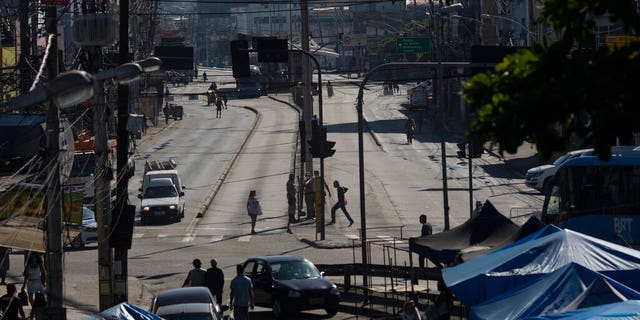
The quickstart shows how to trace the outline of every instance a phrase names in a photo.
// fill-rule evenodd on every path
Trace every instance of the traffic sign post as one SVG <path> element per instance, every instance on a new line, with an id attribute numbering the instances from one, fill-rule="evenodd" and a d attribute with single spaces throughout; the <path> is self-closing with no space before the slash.
<path id="1" fill-rule="evenodd" d="M 400 38 L 396 39 L 396 49 L 398 54 L 426 53 L 430 52 L 430 38 L 424 37 L 406 37 L 404 38 Z"/>

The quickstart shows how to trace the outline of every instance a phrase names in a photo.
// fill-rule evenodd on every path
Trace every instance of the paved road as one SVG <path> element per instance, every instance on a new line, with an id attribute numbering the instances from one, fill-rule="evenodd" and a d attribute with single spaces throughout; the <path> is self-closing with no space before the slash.
<path id="1" fill-rule="evenodd" d="M 202 105 L 203 101 L 188 101 L 185 120 L 176 122 L 146 141 L 140 149 L 139 159 L 175 156 L 187 183 L 189 206 L 187 217 L 182 223 L 160 226 L 135 226 L 134 247 L 130 252 L 130 302 L 147 307 L 152 293 L 158 290 L 180 286 L 193 258 L 198 257 L 205 261 L 217 257 L 228 282 L 232 277 L 235 264 L 252 255 L 265 254 L 299 254 L 321 264 L 360 262 L 360 249 L 344 246 L 358 238 L 361 221 L 359 201 L 355 98 L 357 88 L 329 76 L 337 93 L 331 98 L 325 97 L 325 122 L 329 131 L 329 140 L 337 140 L 336 155 L 326 161 L 326 181 L 338 180 L 349 189 L 349 210 L 356 222 L 351 228 L 339 212 L 337 225 L 327 226 L 326 240 L 318 242 L 313 223 L 303 222 L 292 225 L 291 234 L 287 230 L 285 183 L 292 166 L 291 155 L 294 150 L 298 115 L 290 106 L 267 97 L 231 101 L 232 107 L 223 114 L 223 121 L 215 121 L 214 112 Z M 365 135 L 365 185 L 368 238 L 387 243 L 400 236 L 400 228 L 381 228 L 401 225 L 404 238 L 418 233 L 417 215 L 426 211 L 436 231 L 442 230 L 442 183 L 440 169 L 438 132 L 426 129 L 413 145 L 405 145 L 403 131 L 398 125 L 407 117 L 399 105 L 407 99 L 403 96 L 379 96 L 375 86 L 366 95 L 365 115 L 376 135 Z M 474 191 L 479 199 L 489 199 L 503 212 L 514 206 L 536 205 L 540 197 L 523 189 L 522 180 L 495 157 L 485 155 L 474 168 Z M 73 307 L 95 309 L 97 298 L 95 283 L 97 259 L 95 250 L 67 253 L 67 295 Z M 466 195 L 466 167 L 453 156 L 447 162 L 450 189 L 451 227 L 461 224 L 468 216 L 468 199 Z M 223 182 L 203 218 L 195 219 L 195 213 L 220 178 L 238 146 L 251 130 L 255 114 L 259 114 L 255 130 Z M 249 235 L 249 222 L 244 206 L 249 190 L 256 190 L 265 212 L 258 222 L 256 235 Z M 384 252 L 379 246 L 371 250 L 371 263 L 383 263 Z M 344 306 L 335 319 L 353 317 L 354 309 Z M 322 310 L 302 314 L 301 319 L 318 319 L 324 317 Z M 270 319 L 268 310 L 259 309 L 254 313 L 258 319 Z M 454 138 L 447 142 L 447 154 L 455 155 Z M 400 253 L 395 262 L 401 265 L 408 262 L 408 255 Z M 137 187 L 134 179 L 131 184 L 131 198 L 135 199 Z M 288 95 L 273 97 L 291 103 Z M 194 87 L 207 87 L 209 83 L 199 82 Z M 191 147 L 184 149 L 179 141 Z"/>

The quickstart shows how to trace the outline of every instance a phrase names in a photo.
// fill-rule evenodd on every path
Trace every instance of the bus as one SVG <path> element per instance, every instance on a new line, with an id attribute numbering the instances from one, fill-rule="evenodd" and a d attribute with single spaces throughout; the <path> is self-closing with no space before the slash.
<path id="1" fill-rule="evenodd" d="M 255 65 L 250 65 L 250 76 L 246 77 L 240 77 L 236 78 L 236 96 L 239 98 L 256 98 L 262 96 L 262 75 L 259 67 Z"/>
<path id="2" fill-rule="evenodd" d="M 636 248 L 640 247 L 640 147 L 612 147 L 611 151 L 612 155 L 610 161 L 602 161 L 595 155 L 583 155 L 567 161 L 558 167 L 546 190 L 544 204 L 542 212 L 542 221 L 548 224 L 552 224 L 615 243 Z"/>

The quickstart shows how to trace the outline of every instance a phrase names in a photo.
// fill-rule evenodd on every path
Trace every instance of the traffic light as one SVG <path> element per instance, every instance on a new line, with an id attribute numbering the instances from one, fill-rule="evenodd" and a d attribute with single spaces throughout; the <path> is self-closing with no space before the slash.
<path id="1" fill-rule="evenodd" d="M 233 77 L 237 78 L 240 77 L 249 77 L 250 75 L 249 59 L 248 42 L 247 40 L 231 40 L 230 44 L 232 63 L 232 69 Z"/>
<path id="2" fill-rule="evenodd" d="M 264 62 L 287 63 L 288 61 L 288 43 L 287 39 L 278 39 L 274 37 L 260 37 L 256 39 L 256 45 L 258 53 L 258 62 Z"/>
<path id="3" fill-rule="evenodd" d="M 333 148 L 337 142 L 326 140 L 327 136 L 327 131 L 326 127 L 320 127 L 318 124 L 314 123 L 312 125 L 312 139 L 307 141 L 310 145 L 309 149 L 311 153 L 313 158 L 322 158 L 322 159 L 333 156 L 337 152 Z"/>
<path id="4" fill-rule="evenodd" d="M 457 151 L 457 153 L 458 157 L 462 158 L 466 158 L 467 155 L 466 150 L 466 142 L 462 142 L 460 143 L 456 143 L 457 147 L 458 147 L 459 151 Z"/>

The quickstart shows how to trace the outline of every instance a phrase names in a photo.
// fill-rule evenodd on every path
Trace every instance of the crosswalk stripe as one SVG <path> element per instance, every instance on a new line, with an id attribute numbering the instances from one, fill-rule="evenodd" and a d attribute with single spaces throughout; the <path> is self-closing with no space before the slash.
<path id="1" fill-rule="evenodd" d="M 249 242 L 251 238 L 251 236 L 249 235 L 245 235 L 247 236 L 242 236 L 238 238 L 238 241 L 241 242 Z"/>
<path id="2" fill-rule="evenodd" d="M 223 239 L 223 235 L 215 235 L 211 237 L 211 241 L 213 242 L 217 242 L 222 240 Z"/>
<path id="3" fill-rule="evenodd" d="M 144 235 L 144 233 L 135 233 L 133 236 L 133 238 L 138 239 L 142 238 Z"/>
<path id="4" fill-rule="evenodd" d="M 167 234 L 159 234 L 158 233 L 157 238 L 164 238 L 168 236 Z"/>

